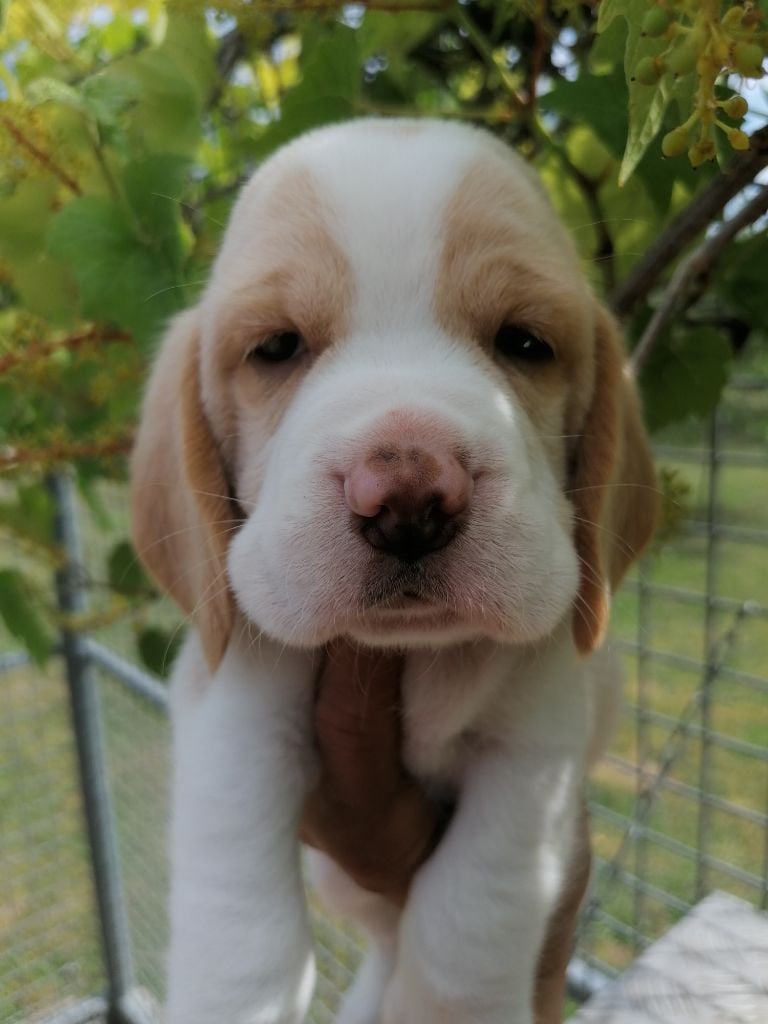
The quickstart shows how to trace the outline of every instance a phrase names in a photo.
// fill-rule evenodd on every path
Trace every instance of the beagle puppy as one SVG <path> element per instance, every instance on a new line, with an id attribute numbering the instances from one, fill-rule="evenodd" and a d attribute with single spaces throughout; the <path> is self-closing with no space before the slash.
<path id="1" fill-rule="evenodd" d="M 358 887 L 328 857 L 311 855 L 315 884 L 334 910 L 349 915 L 368 937 L 368 955 L 338 1015 L 343 1024 L 533 1024 L 535 965 L 579 852 L 582 780 L 606 742 L 618 702 L 620 672 L 604 641 L 611 592 L 653 533 L 657 506 L 651 457 L 616 325 L 589 288 L 575 250 L 530 168 L 487 132 L 445 122 L 365 119 L 313 131 L 286 146 L 260 167 L 241 192 L 201 300 L 171 323 L 151 373 L 133 460 L 133 540 L 146 566 L 193 624 L 171 679 L 174 758 L 168 1024 L 299 1024 L 313 992 L 314 965 L 296 833 L 301 806 L 318 773 L 310 726 L 313 683 L 321 650 L 333 637 L 404 652 L 404 756 L 407 767 L 430 790 L 456 801 L 455 813 L 437 849 L 416 875 L 403 911 Z"/>

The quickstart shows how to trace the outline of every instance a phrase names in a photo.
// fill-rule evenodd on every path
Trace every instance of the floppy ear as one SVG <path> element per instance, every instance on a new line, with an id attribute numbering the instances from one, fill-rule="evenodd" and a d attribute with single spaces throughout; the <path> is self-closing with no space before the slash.
<path id="1" fill-rule="evenodd" d="M 579 441 L 570 486 L 576 514 L 575 543 L 581 566 L 581 580 L 572 621 L 575 643 L 582 654 L 593 651 L 601 644 L 608 622 L 611 592 L 616 589 L 629 565 L 638 557 L 655 532 L 660 508 L 651 453 L 634 386 L 625 368 L 625 354 L 616 321 L 603 307 L 598 306 L 596 320 L 595 366 L 594 392 Z"/>
<path id="2" fill-rule="evenodd" d="M 231 497 L 226 475 L 201 399 L 197 313 L 192 309 L 175 318 L 164 340 L 150 378 L 132 459 L 132 541 L 143 563 L 165 592 L 174 598 L 199 631 L 210 669 L 216 669 L 226 649 L 233 622 L 233 600 L 227 580 L 226 559 L 229 538 L 239 518 L 235 501 Z"/>

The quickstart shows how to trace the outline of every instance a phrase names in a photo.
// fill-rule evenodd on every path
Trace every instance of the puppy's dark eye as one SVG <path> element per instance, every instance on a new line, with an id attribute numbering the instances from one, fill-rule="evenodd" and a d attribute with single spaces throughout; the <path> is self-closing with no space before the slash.
<path id="1" fill-rule="evenodd" d="M 282 332 L 268 338 L 249 353 L 249 359 L 270 363 L 285 362 L 293 359 L 305 351 L 305 342 L 301 335 L 296 332 Z"/>
<path id="2" fill-rule="evenodd" d="M 549 362 L 555 359 L 554 351 L 550 345 L 523 327 L 505 325 L 498 332 L 494 340 L 495 349 L 502 355 L 510 359 L 539 363 Z"/>

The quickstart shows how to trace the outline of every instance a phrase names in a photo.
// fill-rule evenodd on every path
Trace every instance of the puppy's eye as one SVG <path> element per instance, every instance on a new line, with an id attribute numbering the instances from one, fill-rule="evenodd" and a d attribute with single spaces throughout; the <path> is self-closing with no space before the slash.
<path id="1" fill-rule="evenodd" d="M 497 351 L 506 358 L 538 363 L 551 362 L 555 357 L 554 351 L 550 345 L 523 327 L 511 325 L 505 325 L 498 332 L 494 340 L 494 344 Z"/>
<path id="2" fill-rule="evenodd" d="M 285 362 L 295 358 L 305 351 L 305 343 L 303 337 L 296 332 L 282 332 L 268 338 L 249 353 L 249 359 L 270 363 Z"/>

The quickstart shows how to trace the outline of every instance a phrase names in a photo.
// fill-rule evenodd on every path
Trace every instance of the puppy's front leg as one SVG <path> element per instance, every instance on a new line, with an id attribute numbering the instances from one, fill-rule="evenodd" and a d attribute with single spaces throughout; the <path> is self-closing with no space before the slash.
<path id="1" fill-rule="evenodd" d="M 574 843 L 579 759 L 556 749 L 512 748 L 494 744 L 476 757 L 467 774 L 454 820 L 432 858 L 426 863 L 414 881 L 402 923 L 397 968 L 385 998 L 384 1024 L 532 1024 L 535 969 L 547 922 L 562 885 L 564 865 L 568 863 Z"/>
<path id="2" fill-rule="evenodd" d="M 193 681 L 202 657 L 196 638 L 191 637 L 173 675 L 174 770 L 171 857 L 172 862 L 171 931 L 167 1024 L 297 1024 L 304 1018 L 314 982 L 314 964 L 300 873 L 297 825 L 300 809 L 312 777 L 310 729 L 310 707 L 314 666 L 310 655 L 282 650 L 266 640 L 248 650 L 232 644 L 214 677 L 199 686 Z"/>

